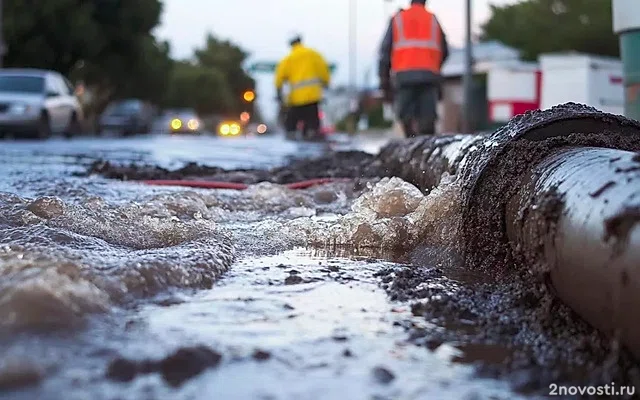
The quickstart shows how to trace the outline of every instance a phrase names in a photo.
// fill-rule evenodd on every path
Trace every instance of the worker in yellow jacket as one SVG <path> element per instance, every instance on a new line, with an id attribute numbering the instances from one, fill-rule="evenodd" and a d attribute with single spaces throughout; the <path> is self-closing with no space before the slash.
<path id="1" fill-rule="evenodd" d="M 290 40 L 291 52 L 277 65 L 275 77 L 275 84 L 280 105 L 286 108 L 285 127 L 288 139 L 296 138 L 299 122 L 303 122 L 303 138 L 308 139 L 319 138 L 320 121 L 319 114 L 319 104 L 323 97 L 323 89 L 328 87 L 330 82 L 330 69 L 324 58 L 316 51 L 303 45 L 300 35 L 296 35 Z M 285 102 L 283 98 L 282 90 L 285 82 L 288 86 L 288 94 Z"/>

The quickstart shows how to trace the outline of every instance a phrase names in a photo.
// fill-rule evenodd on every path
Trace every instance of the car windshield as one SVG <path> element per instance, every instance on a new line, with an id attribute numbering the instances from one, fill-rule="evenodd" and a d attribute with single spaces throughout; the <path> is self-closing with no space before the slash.
<path id="1" fill-rule="evenodd" d="M 106 113 L 113 115 L 122 115 L 133 114 L 139 111 L 141 107 L 139 102 L 135 101 L 126 101 L 124 102 L 114 103 L 107 108 Z"/>
<path id="2" fill-rule="evenodd" d="M 36 76 L 24 76 L 8 74 L 6 75 L 0 75 L 0 92 L 36 93 L 42 93 L 44 90 L 44 78 Z"/>

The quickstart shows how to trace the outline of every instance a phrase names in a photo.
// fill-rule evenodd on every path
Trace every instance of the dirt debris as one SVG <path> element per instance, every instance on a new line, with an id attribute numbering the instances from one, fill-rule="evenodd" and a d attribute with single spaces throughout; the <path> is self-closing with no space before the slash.
<path id="1" fill-rule="evenodd" d="M 99 175 L 109 179 L 128 180 L 152 180 L 156 179 L 187 180 L 192 179 L 252 184 L 267 182 L 282 184 L 292 183 L 314 178 L 363 178 L 384 176 L 385 172 L 382 166 L 373 164 L 374 156 L 368 153 L 357 151 L 345 151 L 343 152 L 331 152 L 319 157 L 308 159 L 294 160 L 285 166 L 268 169 L 249 169 L 227 170 L 220 168 L 190 163 L 177 170 L 169 170 L 158 166 L 133 164 L 125 165 L 119 165 L 108 161 L 100 160 L 91 164 L 86 171 L 78 174 L 79 176 Z M 328 201 L 331 199 L 323 198 L 321 194 L 319 200 Z"/>
<path id="2" fill-rule="evenodd" d="M 388 368 L 382 366 L 378 366 L 373 368 L 372 373 L 375 379 L 380 383 L 385 385 L 391 383 L 395 378 L 395 374 L 388 369 Z"/>
<path id="3" fill-rule="evenodd" d="M 173 387 L 179 387 L 187 381 L 203 372 L 204 370 L 218 366 L 222 359 L 222 354 L 203 345 L 191 347 L 183 347 L 163 358 L 159 360 L 148 360 L 136 361 L 128 359 L 122 357 L 114 359 L 109 365 L 106 372 L 107 378 L 119 382 L 128 382 L 132 381 L 139 375 L 154 373 L 159 373 L 167 384 Z"/>
<path id="4" fill-rule="evenodd" d="M 0 365 L 0 392 L 3 391 L 19 390 L 19 389 L 39 384 L 45 377 L 45 371 L 37 364 L 27 360 L 10 358 L 11 359 L 4 359 Z"/>
<path id="5" fill-rule="evenodd" d="M 453 360 L 475 364 L 481 376 L 508 380 L 516 390 L 525 393 L 548 394 L 549 384 L 638 384 L 640 374 L 637 361 L 608 338 L 588 325 L 553 295 L 545 271 L 548 265 L 536 265 L 539 254 L 524 254 L 511 247 L 507 235 L 504 210 L 527 178 L 533 166 L 557 149 L 575 146 L 589 146 L 640 151 L 639 125 L 576 104 L 568 104 L 546 111 L 526 114 L 514 119 L 504 128 L 489 137 L 420 138 L 391 143 L 376 157 L 355 152 L 329 154 L 320 159 L 296 161 L 288 166 L 267 171 L 251 170 L 225 171 L 221 169 L 189 165 L 179 171 L 168 171 L 157 167 L 119 166 L 96 162 L 87 173 L 118 179 L 204 179 L 230 181 L 250 184 L 262 181 L 286 183 L 317 177 L 348 177 L 352 178 L 398 176 L 427 192 L 439 183 L 443 173 L 456 174 L 465 188 L 462 242 L 466 254 L 465 267 L 483 273 L 492 279 L 476 283 L 448 278 L 442 269 L 407 265 L 378 272 L 382 286 L 393 301 L 410 302 L 414 318 L 446 329 L 431 329 L 412 320 L 402 322 L 412 342 L 433 352 L 444 344 L 456 346 L 462 353 Z M 550 190 L 538 217 L 547 227 L 557 216 L 563 200 Z M 372 371 L 377 381 L 394 380 L 391 372 Z M 289 275 L 289 284 L 302 279 L 297 275 Z M 538 232 L 538 241 L 549 232 Z M 529 203 L 520 205 L 522 212 L 528 208 Z"/>
<path id="6" fill-rule="evenodd" d="M 257 349 L 253 352 L 252 356 L 254 360 L 259 361 L 265 361 L 269 360 L 272 356 L 273 355 L 269 352 L 261 349 Z"/>
<path id="7" fill-rule="evenodd" d="M 444 344 L 457 348 L 461 353 L 451 360 L 475 365 L 478 376 L 509 381 L 514 390 L 524 394 L 546 395 L 550 383 L 571 385 L 604 384 L 615 382 L 619 385 L 636 383 L 640 369 L 631 354 L 625 351 L 617 352 L 615 344 L 607 337 L 588 325 L 550 292 L 544 282 L 532 279 L 530 275 L 513 272 L 494 283 L 465 284 L 446 277 L 444 272 L 436 268 L 403 266 L 381 270 L 376 274 L 381 280 L 381 285 L 392 299 L 410 303 L 412 314 L 419 319 L 399 322 L 407 332 L 409 341 L 430 351 L 434 351 Z M 616 354 L 616 362 L 608 363 L 614 350 Z M 432 324 L 446 329 L 431 329 Z M 425 326 L 420 320 L 430 324 Z"/>

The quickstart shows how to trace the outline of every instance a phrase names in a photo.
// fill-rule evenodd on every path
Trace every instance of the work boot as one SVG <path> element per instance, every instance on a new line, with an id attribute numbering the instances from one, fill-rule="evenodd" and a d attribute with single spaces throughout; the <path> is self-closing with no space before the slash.
<path id="1" fill-rule="evenodd" d="M 315 142 L 320 142 L 325 140 L 324 136 L 320 134 L 321 133 L 317 130 L 309 130 L 307 133 L 307 140 Z"/>
<path id="2" fill-rule="evenodd" d="M 416 132 L 413 128 L 413 126 L 412 122 L 401 122 L 402 127 L 406 138 L 412 138 L 416 136 Z"/>

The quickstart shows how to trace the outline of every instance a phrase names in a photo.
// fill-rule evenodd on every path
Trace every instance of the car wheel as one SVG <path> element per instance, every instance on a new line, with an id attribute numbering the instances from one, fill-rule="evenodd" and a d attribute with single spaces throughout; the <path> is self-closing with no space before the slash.
<path id="1" fill-rule="evenodd" d="M 42 113 L 39 119 L 38 124 L 36 130 L 36 137 L 39 139 L 47 139 L 51 137 L 51 129 L 49 117 L 46 113 Z"/>
<path id="2" fill-rule="evenodd" d="M 68 138 L 79 135 L 81 131 L 81 128 L 80 123 L 77 117 L 77 113 L 76 115 L 75 111 L 72 115 L 71 120 L 68 127 L 64 134 L 65 137 Z"/>

